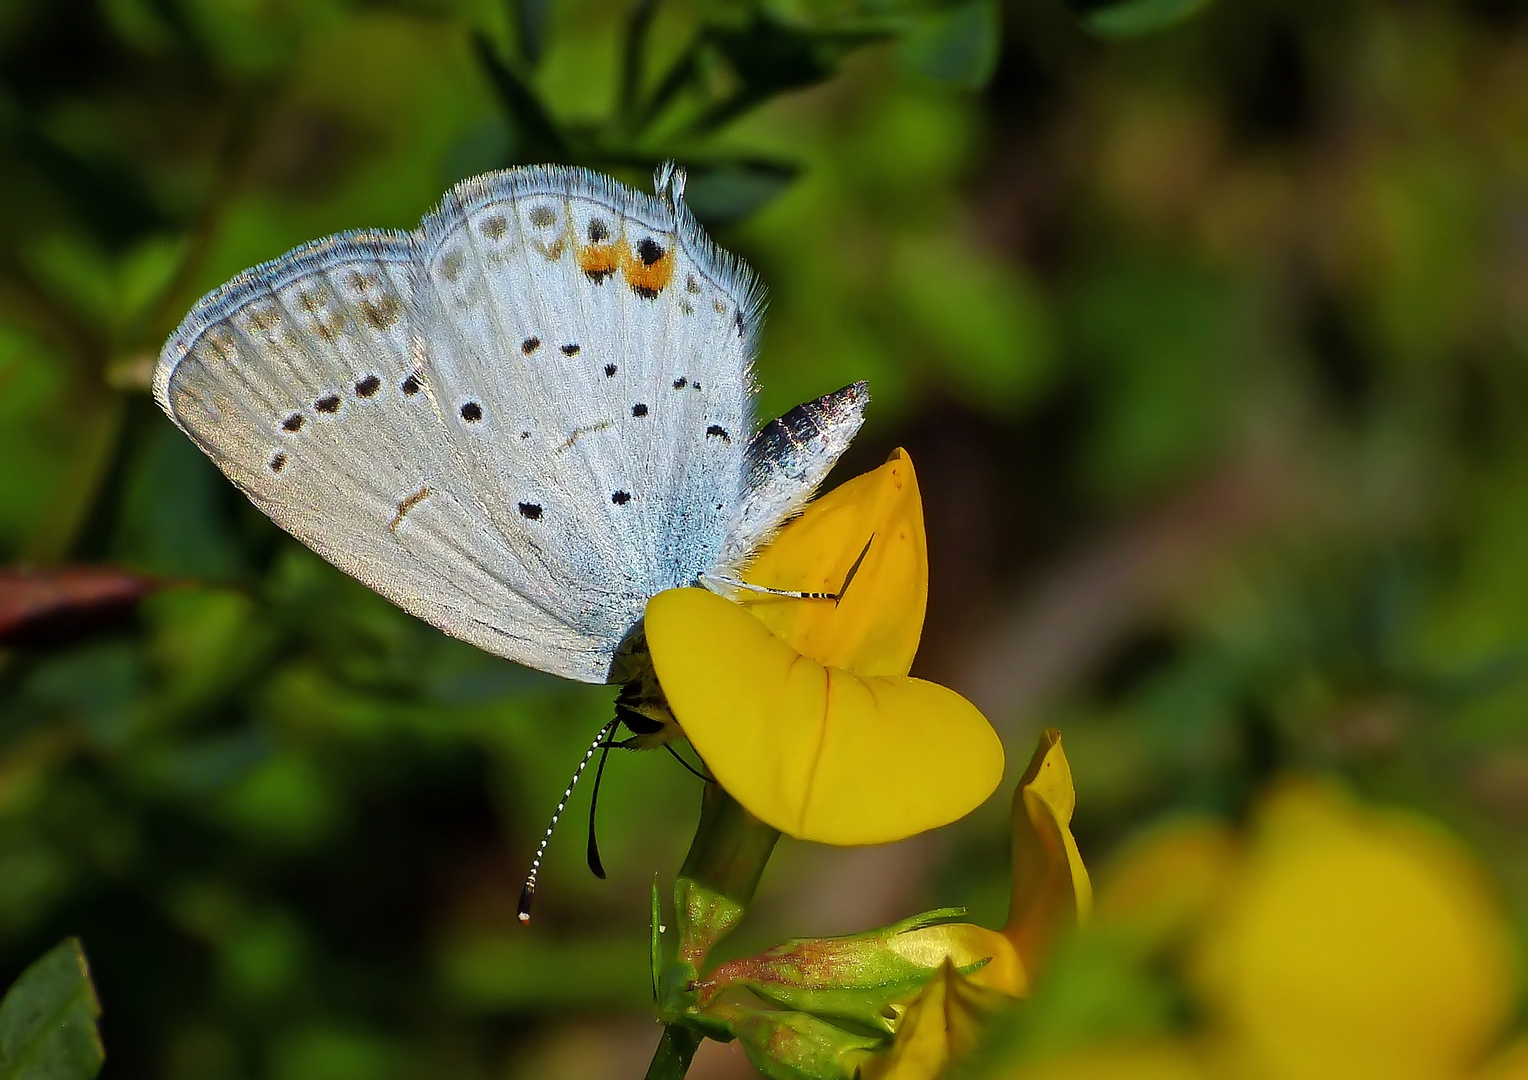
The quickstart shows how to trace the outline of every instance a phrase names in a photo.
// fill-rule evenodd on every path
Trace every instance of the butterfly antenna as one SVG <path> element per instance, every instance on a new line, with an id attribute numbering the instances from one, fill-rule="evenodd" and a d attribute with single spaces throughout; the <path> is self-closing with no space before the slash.
<path id="1" fill-rule="evenodd" d="M 577 782 L 595 754 L 608 739 L 617 724 L 618 719 L 613 719 L 602 727 L 577 767 L 555 810 L 550 822 L 538 845 L 532 860 L 530 870 L 521 892 L 517 908 L 518 920 L 523 923 L 529 922 L 531 905 L 533 900 L 544 855 L 552 835 L 570 799 Z"/>
<path id="2" fill-rule="evenodd" d="M 595 877 L 603 880 L 607 877 L 599 854 L 596 830 L 596 813 L 603 772 L 612 744 L 607 738 L 603 745 L 595 777 L 588 818 L 588 835 L 586 857 L 588 868 Z"/>

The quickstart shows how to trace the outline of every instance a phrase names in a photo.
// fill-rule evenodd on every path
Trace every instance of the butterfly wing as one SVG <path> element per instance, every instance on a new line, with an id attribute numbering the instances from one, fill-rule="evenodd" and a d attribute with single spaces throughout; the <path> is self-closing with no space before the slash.
<path id="1" fill-rule="evenodd" d="M 747 269 L 712 245 L 686 212 L 580 169 L 521 169 L 467 181 L 414 233 L 354 233 L 318 241 L 240 276 L 199 303 L 165 346 L 154 377 L 158 403 L 262 511 L 324 557 L 413 614 L 485 650 L 567 678 L 604 682 L 614 653 L 653 593 L 692 580 L 714 563 L 739 500 L 750 403 L 749 365 L 761 296 Z"/>
<path id="2" fill-rule="evenodd" d="M 782 524 L 801 511 L 860 429 L 869 399 L 868 386 L 863 380 L 815 400 L 797 406 L 767 424 L 751 439 L 744 461 L 745 490 L 719 555 L 718 568 L 723 574 L 737 571 L 754 553 L 770 541 Z"/>
<path id="3" fill-rule="evenodd" d="M 547 168 L 496 174 L 460 185 L 425 222 L 420 235 L 420 320 L 429 330 L 431 375 L 459 462 L 477 489 L 502 493 L 486 507 L 497 529 L 526 536 L 539 576 L 556 581 L 569 603 L 568 619 L 613 650 L 657 591 L 690 582 L 714 564 L 739 501 L 752 395 L 748 376 L 761 297 L 747 269 L 714 247 L 684 209 L 583 171 Z"/>
<path id="4" fill-rule="evenodd" d="M 168 414 L 262 511 L 328 560 L 413 614 L 488 651 L 581 679 L 598 681 L 607 663 L 598 644 L 569 626 L 550 586 L 527 572 L 521 539 L 494 530 L 479 495 L 450 452 L 446 424 L 416 364 L 412 238 L 405 234 L 359 233 L 318 241 L 242 275 L 199 303 L 166 345 L 155 374 L 155 397 Z"/>

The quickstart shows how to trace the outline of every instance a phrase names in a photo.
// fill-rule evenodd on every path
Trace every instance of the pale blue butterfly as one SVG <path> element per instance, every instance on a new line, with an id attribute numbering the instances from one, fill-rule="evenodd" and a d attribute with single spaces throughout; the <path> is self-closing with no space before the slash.
<path id="1" fill-rule="evenodd" d="M 315 241 L 240 275 L 198 302 L 163 348 L 154 375 L 154 397 L 169 416 L 265 514 L 329 561 L 421 619 L 487 651 L 566 678 L 601 683 L 629 677 L 616 663 L 653 594 L 697 582 L 736 588 L 739 568 L 812 494 L 859 428 L 868 396 L 862 382 L 797 407 L 754 434 L 752 370 L 764 293 L 748 266 L 711 243 L 683 203 L 684 172 L 664 166 L 653 197 L 581 168 L 531 167 L 492 173 L 458 184 L 414 232 L 356 231 Z"/>

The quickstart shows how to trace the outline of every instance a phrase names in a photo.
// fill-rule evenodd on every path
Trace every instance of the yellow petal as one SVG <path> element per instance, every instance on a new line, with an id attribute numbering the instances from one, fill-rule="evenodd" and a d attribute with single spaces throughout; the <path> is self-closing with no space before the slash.
<path id="1" fill-rule="evenodd" d="M 1129 842 L 1111 861 L 1107 878 L 1100 882 L 1096 911 L 1098 919 L 1148 949 L 1169 949 L 1197 936 L 1217 909 L 1239 869 L 1240 851 L 1236 834 L 1228 824 L 1213 818 L 1181 817 L 1162 822 Z"/>
<path id="2" fill-rule="evenodd" d="M 1520 1039 L 1495 1057 L 1481 1073 L 1477 1074 L 1476 1080 L 1528 1080 L 1528 1039 Z"/>
<path id="3" fill-rule="evenodd" d="M 1050 728 L 1043 733 L 1034 756 L 1016 791 L 1012 813 L 1012 867 L 1014 881 L 1009 920 L 1004 932 L 1015 942 L 1025 970 L 1033 974 L 1058 935 L 1091 912 L 1092 895 L 1089 877 L 1069 827 L 1075 804 L 1075 795 L 1069 765 L 1062 750 L 1060 732 Z"/>
<path id="4" fill-rule="evenodd" d="M 978 710 L 950 689 L 908 677 L 863 677 L 804 658 L 739 605 L 699 588 L 683 588 L 661 593 L 647 605 L 646 634 L 654 666 L 676 720 L 722 786 L 754 815 L 791 836 L 835 844 L 870 844 L 898 839 L 956 820 L 984 801 L 1002 777 L 1003 753 L 998 737 Z"/>
<path id="5" fill-rule="evenodd" d="M 824 665 L 864 675 L 906 675 L 919 644 L 927 599 L 928 562 L 921 500 L 913 465 L 903 450 L 897 449 L 882 467 L 849 481 L 811 503 L 802 515 L 788 524 L 756 558 L 742 576 L 752 584 L 789 591 L 838 593 L 862 552 L 864 557 L 840 601 L 804 600 L 743 593 L 737 599 L 796 650 Z"/>
<path id="6" fill-rule="evenodd" d="M 899 1023 L 892 1045 L 884 1055 L 867 1061 L 860 1071 L 865 1080 L 937 1080 L 952 1062 L 970 1051 L 979 1040 L 985 1018 L 1005 1003 L 1005 999 L 981 988 L 960 974 L 952 963 L 946 962 L 908 1007 Z"/>
<path id="7" fill-rule="evenodd" d="M 1258 1062 L 1262 1075 L 1292 1080 L 1368 1076 L 1399 1080 L 1434 1080 L 1465 1075 L 1510 1012 L 1514 986 L 1514 944 L 1499 902 L 1473 861 L 1457 844 L 1424 819 L 1362 808 L 1332 789 L 1305 783 L 1285 788 L 1261 811 L 1252 852 L 1222 916 L 1206 933 L 1199 967 L 1204 997 L 1245 1059 Z"/>

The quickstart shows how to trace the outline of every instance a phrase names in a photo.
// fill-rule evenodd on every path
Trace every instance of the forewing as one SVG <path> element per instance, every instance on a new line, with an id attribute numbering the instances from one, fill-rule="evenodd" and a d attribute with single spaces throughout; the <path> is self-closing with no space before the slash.
<path id="1" fill-rule="evenodd" d="M 571 678 L 603 682 L 609 661 L 604 644 L 570 626 L 553 600 L 554 584 L 534 574 L 513 539 L 496 530 L 477 488 L 450 451 L 447 426 L 416 362 L 420 340 L 414 309 L 414 242 L 408 234 L 360 233 L 318 241 L 242 275 L 198 304 L 165 346 L 155 376 L 155 397 L 168 414 L 263 512 L 325 558 L 411 613 L 487 651 Z"/>
<path id="2" fill-rule="evenodd" d="M 486 507 L 500 532 L 522 538 L 540 572 L 557 582 L 573 623 L 614 650 L 655 592 L 690 582 L 714 564 L 738 502 L 750 412 L 749 366 L 759 299 L 750 273 L 711 245 L 685 211 L 582 170 L 547 168 L 492 174 L 459 186 L 422 226 L 419 312 L 430 347 L 428 379 L 439 395 L 451 446 L 477 489 L 501 495 Z"/>
<path id="3" fill-rule="evenodd" d="M 198 304 L 161 353 L 154 389 L 162 407 L 266 514 L 335 564 L 417 616 L 486 650 L 568 678 L 599 682 L 649 597 L 715 566 L 741 497 L 751 398 L 749 367 L 762 297 L 748 269 L 713 246 L 685 210 L 580 169 L 530 168 L 482 176 L 457 186 L 414 234 L 356 233 L 317 242 L 242 275 Z"/>

